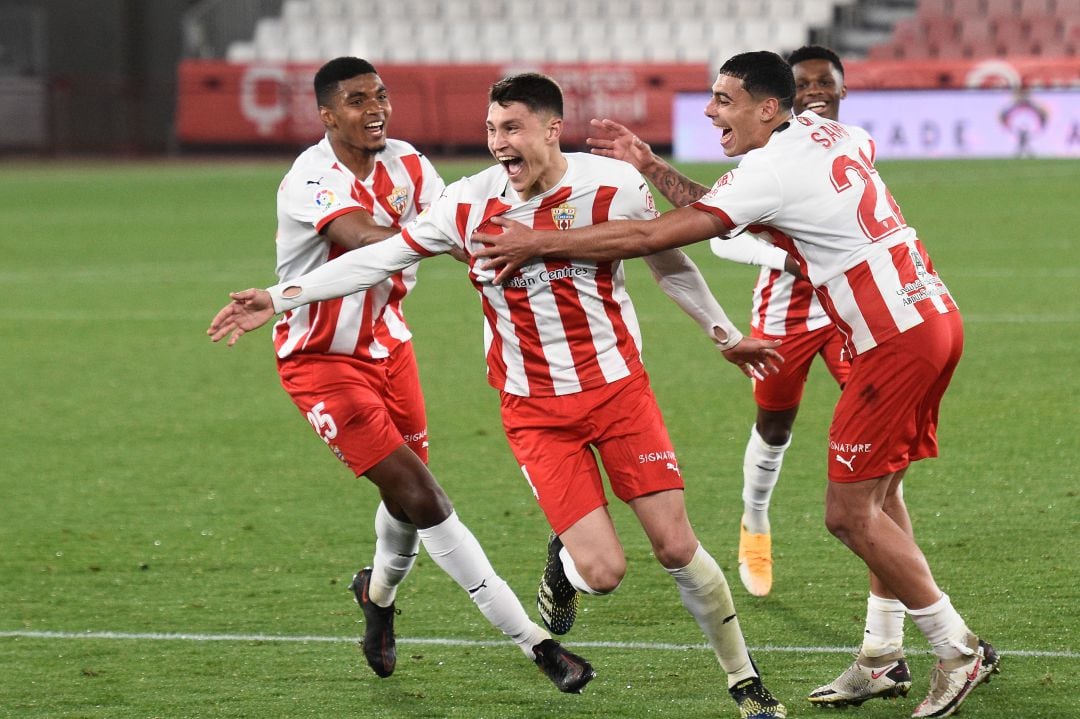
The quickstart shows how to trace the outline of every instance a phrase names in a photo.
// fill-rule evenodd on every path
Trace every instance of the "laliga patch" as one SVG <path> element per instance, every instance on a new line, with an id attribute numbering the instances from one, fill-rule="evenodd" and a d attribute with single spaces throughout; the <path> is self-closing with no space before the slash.
<path id="1" fill-rule="evenodd" d="M 338 204 L 338 200 L 335 193 L 331 189 L 325 188 L 321 188 L 314 193 L 314 204 L 321 209 L 328 209 Z"/>
<path id="2" fill-rule="evenodd" d="M 392 206 L 396 213 L 400 216 L 405 210 L 407 198 L 407 190 L 403 187 L 394 187 L 391 193 L 386 196 L 387 203 Z"/>
<path id="3" fill-rule="evenodd" d="M 552 208 L 551 212 L 554 224 L 560 230 L 569 230 L 573 225 L 576 215 L 576 208 L 568 203 L 565 203 L 557 207 Z"/>
<path id="4" fill-rule="evenodd" d="M 713 198 L 721 188 L 734 183 L 734 175 L 732 171 L 728 171 L 724 175 L 720 177 L 712 187 L 701 199 L 701 201 L 707 201 Z"/>

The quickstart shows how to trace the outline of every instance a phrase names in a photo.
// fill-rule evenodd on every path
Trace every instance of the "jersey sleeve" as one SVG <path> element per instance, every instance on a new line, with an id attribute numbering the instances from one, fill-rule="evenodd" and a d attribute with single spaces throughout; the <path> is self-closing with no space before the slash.
<path id="1" fill-rule="evenodd" d="M 417 199 L 420 208 L 424 209 L 430 206 L 441 196 L 446 188 L 445 183 L 432 164 L 425 155 L 419 155 L 422 170 L 423 182 L 423 186 L 420 195 Z"/>
<path id="2" fill-rule="evenodd" d="M 711 238 L 710 243 L 710 248 L 714 255 L 725 259 L 744 264 L 765 267 L 776 270 L 784 270 L 788 255 L 786 251 L 752 233 L 745 233 L 731 239 Z"/>
<path id="3" fill-rule="evenodd" d="M 770 163 L 748 154 L 739 165 L 719 178 L 706 195 L 689 206 L 701 211 L 709 212 L 719 217 L 733 228 L 723 237 L 728 238 L 743 233 L 750 224 L 767 223 L 776 215 L 782 204 L 782 185 Z"/>
<path id="4" fill-rule="evenodd" d="M 400 233 L 383 241 L 349 251 L 305 274 L 267 288 L 273 301 L 275 313 L 280 313 L 309 303 L 342 297 L 367 289 L 416 262 L 424 256 L 409 245 Z M 300 288 L 295 292 L 290 292 L 290 297 L 285 297 L 285 291 L 289 288 Z"/>
<path id="5" fill-rule="evenodd" d="M 349 181 L 342 173 L 332 171 L 320 173 L 295 170 L 284 181 L 281 193 L 286 214 L 296 221 L 313 226 L 317 232 L 321 232 L 328 223 L 340 216 L 363 208 L 352 196 Z"/>
<path id="6" fill-rule="evenodd" d="M 656 208 L 653 196 L 646 180 L 635 170 L 630 166 L 626 164 L 626 171 L 618 177 L 620 181 L 613 199 L 609 218 L 613 220 L 618 219 L 645 220 L 655 219 L 659 214 Z"/>
<path id="7" fill-rule="evenodd" d="M 403 229 L 401 234 L 405 242 L 420 256 L 431 256 L 448 252 L 456 248 L 465 248 L 464 227 L 459 223 L 457 209 L 459 205 L 458 198 L 461 180 L 443 189 L 441 195 L 423 210 L 420 215 Z"/>

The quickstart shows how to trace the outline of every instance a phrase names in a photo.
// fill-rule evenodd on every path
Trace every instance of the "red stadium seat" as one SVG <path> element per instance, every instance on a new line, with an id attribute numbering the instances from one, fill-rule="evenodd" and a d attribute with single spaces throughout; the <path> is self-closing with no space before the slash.
<path id="1" fill-rule="evenodd" d="M 984 12 L 986 16 L 992 17 L 1005 16 L 1015 16 L 1017 11 L 1016 6 L 1016 0 L 985 0 Z"/>
<path id="2" fill-rule="evenodd" d="M 949 44 L 954 43 L 958 40 L 960 23 L 956 18 L 945 16 L 928 17 L 919 18 L 919 25 L 922 35 L 930 46 L 940 47 Z"/>
<path id="3" fill-rule="evenodd" d="M 949 14 L 956 18 L 965 19 L 984 16 L 984 4 L 985 0 L 952 0 L 949 4 Z M 919 14 L 923 14 L 923 3 L 920 3 Z M 929 3 L 932 5 L 937 3 Z"/>
<path id="4" fill-rule="evenodd" d="M 1033 17 L 1053 15 L 1057 9 L 1055 0 L 1016 0 L 1018 13 L 1023 17 Z"/>

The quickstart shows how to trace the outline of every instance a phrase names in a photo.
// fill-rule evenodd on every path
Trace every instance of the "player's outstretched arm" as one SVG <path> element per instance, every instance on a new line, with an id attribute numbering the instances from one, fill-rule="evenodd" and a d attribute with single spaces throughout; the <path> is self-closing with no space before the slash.
<path id="1" fill-rule="evenodd" d="M 246 332 L 255 330 L 270 320 L 275 315 L 271 296 L 267 291 L 260 289 L 250 289 L 230 294 L 231 302 L 221 309 L 212 320 L 207 333 L 214 343 L 228 336 L 227 346 L 233 346 Z"/>
<path id="2" fill-rule="evenodd" d="M 693 203 L 706 194 L 709 188 L 690 179 L 654 153 L 650 146 L 621 124 L 609 119 L 591 119 L 590 135 L 586 140 L 592 153 L 628 162 L 644 175 L 673 206 L 680 207 Z"/>

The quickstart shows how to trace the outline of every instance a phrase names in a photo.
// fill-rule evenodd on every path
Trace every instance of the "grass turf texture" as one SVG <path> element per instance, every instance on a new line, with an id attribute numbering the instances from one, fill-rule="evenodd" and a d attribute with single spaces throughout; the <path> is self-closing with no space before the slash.
<path id="1" fill-rule="evenodd" d="M 246 337 L 232 351 L 209 343 L 203 330 L 230 290 L 273 281 L 274 190 L 287 161 L 225 164 L 9 165 L 0 167 L 0 248 L 6 301 L 0 351 L 6 395 L 0 501 L 0 714 L 6 717 L 542 717 L 737 717 L 716 663 L 629 512 L 613 504 L 631 568 L 615 596 L 583 600 L 584 613 L 566 643 L 593 661 L 600 674 L 582 696 L 561 695 L 483 620 L 466 595 L 424 555 L 398 596 L 399 666 L 392 679 L 377 679 L 352 642 L 363 630 L 346 584 L 371 559 L 376 492 L 334 460 L 278 386 L 267 329 Z M 1064 717 L 1078 713 L 1077 569 L 1080 480 L 1075 399 L 1080 393 L 1080 261 L 1075 240 L 1080 214 L 1077 162 L 1025 161 L 883 163 L 880 169 L 965 313 L 968 347 L 941 413 L 942 458 L 916 464 L 905 484 L 917 534 L 940 583 L 972 627 L 1002 650 L 1004 673 L 964 704 L 965 717 Z M 811 377 L 772 509 L 777 584 L 769 598 L 753 599 L 739 585 L 736 567 L 742 453 L 754 412 L 749 385 L 656 287 L 639 261 L 627 269 L 644 334 L 646 361 L 685 473 L 690 520 L 729 576 L 745 633 L 769 685 L 796 717 L 832 715 L 807 705 L 804 695 L 845 668 L 862 629 L 866 587 L 862 565 L 823 529 L 824 437 L 837 388 L 818 365 Z M 533 594 L 543 565 L 547 527 L 500 434 L 496 394 L 484 381 L 479 302 L 457 263 L 439 257 L 422 263 L 418 288 L 406 304 L 428 400 L 433 467 L 466 522 L 534 617 Z M 691 253 L 732 316 L 745 328 L 755 269 L 722 262 L 693 246 Z M 932 659 L 909 622 L 908 644 L 915 681 L 911 696 L 898 702 L 870 702 L 851 714 L 866 718 L 906 716 L 925 693 Z M 38 636 L 35 632 L 229 635 L 218 641 Z M 436 162 L 448 182 L 484 163 Z M 722 170 L 697 165 L 686 171 L 708 183 Z M 420 643 L 409 639 L 462 640 L 463 644 Z"/>

